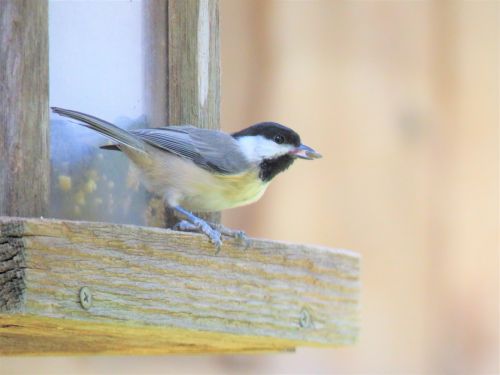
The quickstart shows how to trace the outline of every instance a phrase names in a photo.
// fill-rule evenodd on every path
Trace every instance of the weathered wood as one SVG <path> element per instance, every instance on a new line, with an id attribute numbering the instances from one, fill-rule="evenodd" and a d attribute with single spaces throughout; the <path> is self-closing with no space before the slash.
<path id="1" fill-rule="evenodd" d="M 153 127 L 161 127 L 169 124 L 168 108 L 168 29 L 167 0 L 147 0 L 143 2 L 144 23 L 144 89 L 145 111 L 147 118 L 148 124 Z"/>
<path id="2" fill-rule="evenodd" d="M 81 353 L 137 353 L 207 352 L 284 350 L 300 345 L 343 345 L 353 343 L 358 331 L 359 257 L 350 251 L 251 239 L 251 247 L 246 250 L 233 241 L 227 240 L 218 256 L 204 236 L 163 229 L 99 223 L 0 217 L 0 354 Z M 93 302 L 89 309 L 83 309 L 79 301 L 79 290 L 85 286 L 91 290 Z"/>
<path id="3" fill-rule="evenodd" d="M 25 216 L 38 216 L 46 214 L 48 206 L 49 176 L 49 157 L 48 134 L 49 130 L 48 111 L 48 8 L 46 0 L 30 1 L 2 0 L 0 7 L 0 215 Z"/>
<path id="4" fill-rule="evenodd" d="M 178 124 L 189 123 L 200 127 L 212 129 L 219 129 L 220 125 L 220 58 L 219 35 L 219 11 L 218 0 L 168 0 L 168 112 L 169 122 Z"/>
<path id="5" fill-rule="evenodd" d="M 139 326 L 132 324 L 121 324 L 118 328 L 115 324 L 92 322 L 77 320 L 46 318 L 29 315 L 12 315 L 4 316 L 0 315 L 0 355 L 46 355 L 97 354 L 101 355 L 112 354 L 131 354 L 136 355 L 205 353 L 203 354 L 242 352 L 258 352 L 292 350 L 290 341 L 274 338 L 260 337 L 198 331 L 162 326 L 158 327 L 145 325 Z"/>
<path id="6" fill-rule="evenodd" d="M 146 0 L 143 2 L 144 24 L 144 93 L 145 111 L 148 125 L 152 127 L 159 127 L 169 125 L 168 110 L 168 30 L 167 0 Z M 166 207 L 161 196 L 151 196 L 148 202 L 147 226 L 165 227 L 169 228 L 176 224 L 177 220 L 173 210 Z"/>
<path id="7" fill-rule="evenodd" d="M 145 89 L 146 113 L 150 123 L 154 127 L 170 124 L 190 124 L 203 128 L 220 129 L 220 57 L 219 34 L 219 9 L 218 0 L 149 0 L 144 3 L 146 45 L 146 66 Z M 220 222 L 220 213 L 207 213 L 198 215 L 212 222 Z M 166 226 L 170 227 L 178 221 L 172 210 L 167 210 Z"/>
<path id="8" fill-rule="evenodd" d="M 146 112 L 152 126 L 165 126 L 165 124 L 191 124 L 203 128 L 220 129 L 220 53 L 219 30 L 219 9 L 218 0 L 149 0 L 144 3 L 145 22 L 146 70 L 145 84 Z"/>

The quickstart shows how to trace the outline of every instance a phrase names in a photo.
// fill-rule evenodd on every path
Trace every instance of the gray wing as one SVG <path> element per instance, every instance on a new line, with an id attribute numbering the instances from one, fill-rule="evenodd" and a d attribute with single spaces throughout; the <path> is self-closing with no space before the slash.
<path id="1" fill-rule="evenodd" d="M 149 144 L 192 161 L 201 167 L 210 171 L 223 174 L 235 174 L 240 173 L 248 168 L 250 164 L 239 150 L 236 140 L 228 134 L 219 131 L 197 128 L 193 126 L 185 125 L 187 126 L 173 126 L 158 128 L 140 129 L 129 131 Z"/>

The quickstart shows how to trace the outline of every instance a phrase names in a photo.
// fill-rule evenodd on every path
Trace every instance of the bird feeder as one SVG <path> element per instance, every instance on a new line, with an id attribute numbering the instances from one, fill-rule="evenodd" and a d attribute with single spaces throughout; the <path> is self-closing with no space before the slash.
<path id="1" fill-rule="evenodd" d="M 252 239 L 246 250 L 235 240 L 225 240 L 221 253 L 215 254 L 213 247 L 202 234 L 177 232 L 169 229 L 98 222 L 47 219 L 50 179 L 49 146 L 48 58 L 48 0 L 25 2 L 7 0 L 0 8 L 0 34 L 5 42 L 0 44 L 0 161 L 0 355 L 83 354 L 141 354 L 288 351 L 299 346 L 340 346 L 354 343 L 358 334 L 359 255 L 351 251 L 316 246 Z M 155 80 L 149 95 L 155 98 L 162 91 L 166 99 L 151 104 L 150 116 L 166 116 L 167 123 L 191 123 L 208 128 L 218 128 L 220 99 L 219 17 L 217 0 L 165 0 L 146 3 L 147 22 L 155 26 L 151 44 L 162 35 L 168 42 L 151 51 L 150 79 Z M 164 81 L 153 78 L 159 70 L 166 70 Z"/>

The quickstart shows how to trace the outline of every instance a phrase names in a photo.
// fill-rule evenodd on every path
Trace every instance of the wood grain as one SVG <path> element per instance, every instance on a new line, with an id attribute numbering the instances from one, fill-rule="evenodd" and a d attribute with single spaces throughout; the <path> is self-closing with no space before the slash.
<path id="1" fill-rule="evenodd" d="M 219 6 L 217 0 L 168 0 L 168 19 L 168 112 L 169 122 L 173 124 L 193 124 L 202 128 L 215 129 L 220 129 L 220 54 L 219 31 Z"/>
<path id="2" fill-rule="evenodd" d="M 0 11 L 0 187 L 0 214 L 16 216 L 38 216 L 46 214 L 48 206 L 49 176 L 48 71 L 48 8 L 46 0 L 34 1 L 24 1 L 6 0 L 1 2 Z"/>
<path id="3" fill-rule="evenodd" d="M 251 239 L 251 246 L 246 250 L 233 241 L 227 240 L 218 256 L 202 235 L 177 232 L 163 229 L 99 223 L 1 217 L 0 225 L 0 354 L 58 353 L 148 353 L 283 350 L 300 345 L 342 345 L 354 343 L 358 330 L 359 256 L 350 251 Z M 83 285 L 91 289 L 93 300 L 90 310 L 83 309 L 79 302 L 79 292 Z M 40 351 L 30 340 L 35 343 L 41 340 L 47 342 Z"/>

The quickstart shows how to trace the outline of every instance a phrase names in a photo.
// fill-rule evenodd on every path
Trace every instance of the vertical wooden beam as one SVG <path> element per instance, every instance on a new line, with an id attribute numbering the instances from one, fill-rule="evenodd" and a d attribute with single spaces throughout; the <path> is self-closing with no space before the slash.
<path id="1" fill-rule="evenodd" d="M 219 7 L 218 0 L 150 0 L 145 3 L 146 36 L 147 40 L 146 46 L 146 110 L 151 126 L 163 126 L 167 124 L 191 124 L 203 128 L 220 129 L 220 54 L 219 31 Z M 200 215 L 214 223 L 220 220 L 220 213 Z M 166 225 L 171 226 L 176 222 L 172 212 L 168 212 Z"/>
<path id="2" fill-rule="evenodd" d="M 204 128 L 215 129 L 220 128 L 220 62 L 219 39 L 219 11 L 218 0 L 168 0 L 168 93 L 169 103 L 168 108 L 169 122 L 174 123 L 191 123 Z"/>
<path id="3" fill-rule="evenodd" d="M 46 0 L 2 0 L 0 7 L 0 215 L 19 216 L 36 216 L 45 215 L 48 207 L 49 173 L 48 68 L 48 4 Z"/>
<path id="4" fill-rule="evenodd" d="M 144 55 L 145 85 L 144 90 L 145 110 L 149 125 L 152 127 L 157 127 L 169 125 L 168 109 L 168 18 L 167 12 L 168 4 L 167 0 L 147 0 L 143 2 L 144 20 Z"/>

